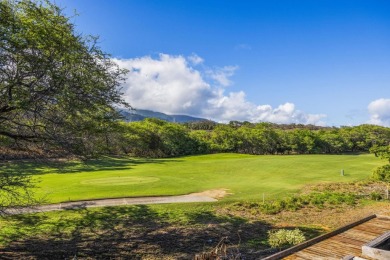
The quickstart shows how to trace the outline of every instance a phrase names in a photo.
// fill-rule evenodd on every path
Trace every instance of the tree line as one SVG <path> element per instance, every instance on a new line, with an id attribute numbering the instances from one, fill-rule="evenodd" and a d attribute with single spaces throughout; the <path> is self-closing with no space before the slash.
<path id="1" fill-rule="evenodd" d="M 241 123 L 236 121 L 225 124 L 210 122 L 194 122 L 185 124 L 173 123 L 157 119 L 149 118 L 139 122 L 118 122 L 116 130 L 110 133 L 105 133 L 104 140 L 105 144 L 99 148 L 111 154 L 127 154 L 132 156 L 149 157 L 171 157 L 189 155 L 229 152 L 258 155 L 269 154 L 279 155 L 290 154 L 332 154 L 369 152 L 370 148 L 390 145 L 390 128 L 373 125 L 365 125 L 346 127 L 316 127 L 308 125 L 281 125 L 269 123 Z"/>
<path id="2" fill-rule="evenodd" d="M 162 158 L 201 154 L 222 153 L 226 152 L 259 155 L 318 154 L 335 154 L 368 152 L 374 147 L 381 147 L 390 145 L 390 128 L 373 125 L 369 125 L 334 127 L 320 127 L 308 125 L 281 125 L 270 123 L 241 123 L 236 121 L 226 124 L 211 122 L 194 122 L 182 124 L 169 122 L 153 118 L 149 118 L 138 122 L 127 122 L 119 120 L 114 122 L 95 125 L 88 131 L 80 132 L 78 136 L 73 138 L 78 141 L 72 144 L 72 154 L 87 157 L 93 157 L 101 155 L 126 155 L 140 157 Z M 11 138 L 0 135 L 0 145 L 3 157 L 8 155 L 9 159 L 21 157 L 25 158 L 32 154 L 40 154 L 45 157 L 66 155 L 70 152 L 62 147 L 56 146 L 49 142 L 31 142 L 23 146 L 19 146 L 20 141 L 16 142 Z"/>

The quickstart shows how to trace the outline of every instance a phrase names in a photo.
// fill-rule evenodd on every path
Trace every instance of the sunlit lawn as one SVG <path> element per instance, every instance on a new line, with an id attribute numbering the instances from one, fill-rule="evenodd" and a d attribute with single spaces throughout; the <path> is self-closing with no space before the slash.
<path id="1" fill-rule="evenodd" d="M 258 156 L 235 154 L 214 154 L 167 159 L 127 159 L 107 158 L 86 163 L 72 162 L 57 164 L 55 168 L 52 164 L 23 163 L 16 165 L 14 170 L 33 174 L 38 186 L 36 190 L 38 196 L 46 196 L 49 203 L 99 198 L 108 198 L 130 196 L 148 196 L 185 194 L 213 189 L 227 189 L 232 194 L 223 200 L 249 200 L 261 198 L 263 193 L 268 197 L 294 192 L 306 184 L 321 182 L 341 182 L 365 179 L 369 178 L 372 169 L 384 163 L 370 154 L 352 155 L 310 155 Z M 340 175 L 341 168 L 345 171 L 345 176 Z"/>

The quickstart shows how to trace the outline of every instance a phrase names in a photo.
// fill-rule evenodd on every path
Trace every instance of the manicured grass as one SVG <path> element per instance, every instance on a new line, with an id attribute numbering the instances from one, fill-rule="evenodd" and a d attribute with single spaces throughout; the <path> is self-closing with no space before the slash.
<path id="1" fill-rule="evenodd" d="M 302 188 L 305 184 L 323 182 L 343 182 L 366 179 L 370 176 L 372 168 L 385 163 L 370 154 L 352 155 L 302 155 L 280 156 L 257 156 L 234 154 L 215 154 L 167 159 L 129 159 L 107 158 L 86 163 L 74 162 L 54 165 L 30 163 L 21 163 L 16 165 L 14 170 L 32 174 L 38 182 L 37 196 L 46 196 L 48 203 L 100 198 L 106 198 L 130 196 L 148 196 L 184 194 L 212 189 L 227 189 L 232 195 L 224 198 L 224 201 L 253 200 L 262 198 L 262 194 L 265 193 L 266 198 L 289 194 Z M 340 170 L 344 168 L 345 176 L 340 176 Z"/>

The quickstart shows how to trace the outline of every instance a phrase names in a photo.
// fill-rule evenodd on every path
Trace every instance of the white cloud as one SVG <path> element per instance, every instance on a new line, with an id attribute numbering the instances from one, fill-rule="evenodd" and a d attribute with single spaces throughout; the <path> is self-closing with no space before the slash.
<path id="1" fill-rule="evenodd" d="M 231 84 L 229 79 L 234 73 L 237 68 L 236 66 L 226 66 L 213 71 L 209 70 L 205 72 L 191 68 L 189 64 L 193 64 L 192 58 L 188 57 L 161 54 L 156 59 L 149 56 L 132 59 L 114 59 L 120 66 L 129 70 L 126 82 L 123 87 L 125 98 L 134 108 L 147 109 L 172 114 L 185 114 L 202 117 L 222 122 L 233 120 L 257 122 L 264 121 L 279 123 L 299 123 L 323 125 L 322 119 L 326 116 L 321 114 L 308 114 L 296 109 L 294 104 L 286 103 L 274 108 L 269 105 L 257 105 L 247 100 L 244 91 L 225 93 L 225 86 Z M 203 74 L 219 82 L 216 86 L 208 82 Z"/>
<path id="2" fill-rule="evenodd" d="M 293 123 L 300 123 L 321 125 L 325 125 L 326 122 L 320 121 L 327 116 L 323 114 L 307 114 L 301 111 L 295 109 L 295 104 L 286 102 L 288 103 L 280 105 L 276 108 L 272 108 L 271 106 L 267 105 L 261 105 L 256 108 L 257 114 L 253 120 L 254 121 L 267 121 L 271 122 L 284 124 Z"/>
<path id="3" fill-rule="evenodd" d="M 188 56 L 188 60 L 194 65 L 198 65 L 203 63 L 204 61 L 205 60 L 196 54 L 194 52 L 192 55 Z"/>
<path id="4" fill-rule="evenodd" d="M 225 66 L 221 68 L 217 68 L 212 70 L 210 69 L 206 71 L 207 75 L 214 80 L 219 84 L 222 86 L 226 87 L 232 84 L 232 82 L 229 78 L 234 75 L 234 73 L 238 68 L 238 66 Z"/>
<path id="5" fill-rule="evenodd" d="M 368 111 L 370 114 L 370 119 L 368 123 L 379 125 L 388 126 L 390 126 L 390 99 L 386 99 L 382 98 L 371 102 L 368 106 Z"/>
<path id="6" fill-rule="evenodd" d="M 199 71 L 190 68 L 185 58 L 181 56 L 172 56 L 161 53 L 158 59 L 154 59 L 148 56 L 139 58 L 123 60 L 115 60 L 121 67 L 129 69 L 126 82 L 124 87 L 125 93 L 125 98 L 133 107 L 138 108 L 152 109 L 152 110 L 170 113 L 182 113 L 195 114 L 202 110 L 205 104 L 204 99 L 212 98 L 212 91 L 210 85 L 204 81 Z"/>
<path id="7" fill-rule="evenodd" d="M 251 118 L 250 111 L 253 111 L 254 105 L 249 102 L 245 100 L 245 93 L 241 91 L 239 92 L 231 92 L 226 95 L 223 89 L 216 89 L 214 97 L 208 100 L 208 105 L 204 113 L 211 118 L 216 118 L 220 121 L 224 122 L 232 120 L 245 121 L 252 121 Z"/>

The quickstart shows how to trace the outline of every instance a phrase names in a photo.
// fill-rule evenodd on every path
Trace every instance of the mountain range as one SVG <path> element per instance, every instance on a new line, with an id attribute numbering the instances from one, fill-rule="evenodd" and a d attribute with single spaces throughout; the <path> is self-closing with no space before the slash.
<path id="1" fill-rule="evenodd" d="M 147 110 L 138 109 L 130 110 L 121 109 L 119 112 L 123 116 L 125 121 L 130 122 L 137 121 L 141 121 L 146 118 L 156 118 L 170 122 L 174 122 L 181 123 L 199 121 L 204 121 L 208 119 L 202 118 L 194 117 L 186 115 L 169 115 L 164 113 Z"/>

